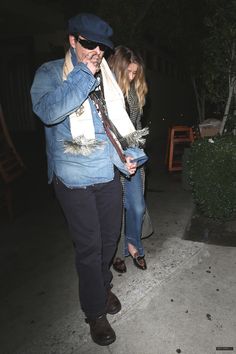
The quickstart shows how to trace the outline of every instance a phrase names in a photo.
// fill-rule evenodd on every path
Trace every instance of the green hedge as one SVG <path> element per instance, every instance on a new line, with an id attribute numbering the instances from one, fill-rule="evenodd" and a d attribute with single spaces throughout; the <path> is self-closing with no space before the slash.
<path id="1" fill-rule="evenodd" d="M 208 217 L 222 220 L 231 218 L 236 216 L 236 136 L 230 135 L 224 135 L 211 138 L 205 138 L 196 140 L 188 151 L 184 159 L 184 165 L 183 172 L 188 183 L 190 184 L 196 207 L 203 214 Z"/>

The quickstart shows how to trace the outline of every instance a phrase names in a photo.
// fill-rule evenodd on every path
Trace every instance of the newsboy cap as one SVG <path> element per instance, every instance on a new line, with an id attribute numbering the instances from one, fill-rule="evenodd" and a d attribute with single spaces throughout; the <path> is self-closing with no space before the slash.
<path id="1" fill-rule="evenodd" d="M 89 40 L 103 44 L 112 49 L 113 49 L 113 44 L 110 38 L 113 34 L 113 31 L 109 24 L 97 16 L 93 14 L 87 13 L 81 13 L 69 19 L 68 26 L 68 30 L 69 34 L 79 34 Z"/>

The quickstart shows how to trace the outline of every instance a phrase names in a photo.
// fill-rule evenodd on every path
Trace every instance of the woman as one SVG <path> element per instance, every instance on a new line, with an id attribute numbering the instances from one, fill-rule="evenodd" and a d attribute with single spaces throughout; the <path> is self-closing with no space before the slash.
<path id="1" fill-rule="evenodd" d="M 137 130 L 142 129 L 141 124 L 141 119 L 143 107 L 145 103 L 145 97 L 147 93 L 147 86 L 144 73 L 144 66 L 142 60 L 139 55 L 132 50 L 124 46 L 117 46 L 114 53 L 109 59 L 108 62 L 124 95 L 126 104 L 126 108 L 132 122 Z M 122 227 L 124 235 L 124 255 L 127 256 L 131 255 L 135 266 L 143 270 L 147 269 L 146 262 L 144 256 L 144 251 L 141 240 L 143 219 L 146 207 L 144 197 L 144 172 L 143 168 L 138 168 L 135 174 L 130 179 L 122 177 L 124 192 L 124 222 Z M 126 272 L 126 266 L 120 251 L 120 246 L 113 261 L 113 268 L 120 273 Z"/>

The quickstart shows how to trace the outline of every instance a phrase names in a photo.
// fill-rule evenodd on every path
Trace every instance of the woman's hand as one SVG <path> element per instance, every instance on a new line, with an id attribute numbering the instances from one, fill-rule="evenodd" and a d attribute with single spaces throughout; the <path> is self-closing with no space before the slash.
<path id="1" fill-rule="evenodd" d="M 126 162 L 125 164 L 131 176 L 132 175 L 136 172 L 137 167 L 137 163 L 135 162 L 133 162 L 133 158 L 130 156 L 126 156 Z"/>

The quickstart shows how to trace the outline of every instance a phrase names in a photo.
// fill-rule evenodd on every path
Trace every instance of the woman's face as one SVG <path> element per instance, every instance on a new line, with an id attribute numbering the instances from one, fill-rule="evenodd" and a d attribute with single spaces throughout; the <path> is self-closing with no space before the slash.
<path id="1" fill-rule="evenodd" d="M 136 75 L 138 69 L 138 65 L 135 63 L 131 63 L 130 65 L 129 63 L 128 69 L 127 67 L 129 81 L 132 82 L 134 79 Z"/>

